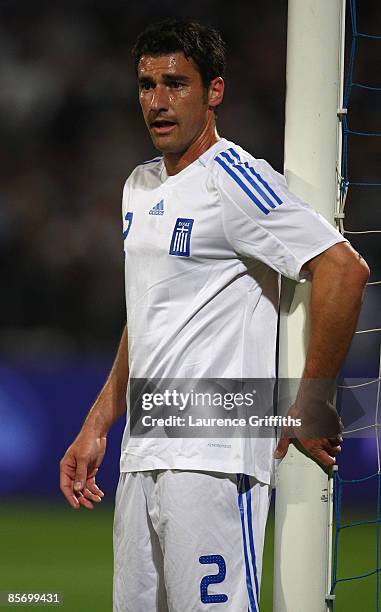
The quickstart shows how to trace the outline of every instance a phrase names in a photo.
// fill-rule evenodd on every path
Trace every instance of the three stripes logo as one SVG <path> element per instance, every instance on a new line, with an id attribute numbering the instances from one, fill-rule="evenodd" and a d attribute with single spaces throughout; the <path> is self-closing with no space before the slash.
<path id="1" fill-rule="evenodd" d="M 162 200 L 152 207 L 153 208 L 149 211 L 149 215 L 163 215 L 164 213 L 164 201 L 162 198 Z"/>
<path id="2" fill-rule="evenodd" d="M 229 148 L 227 151 L 219 153 L 214 159 L 239 186 L 254 203 L 262 213 L 266 215 L 283 203 L 279 197 L 271 187 L 251 165 L 247 162 L 242 162 L 238 153 L 233 148 Z"/>
<path id="3" fill-rule="evenodd" d="M 177 218 L 173 231 L 170 245 L 169 254 L 170 255 L 189 257 L 190 255 L 190 246 L 191 234 L 193 226 L 194 220 L 185 218 Z"/>

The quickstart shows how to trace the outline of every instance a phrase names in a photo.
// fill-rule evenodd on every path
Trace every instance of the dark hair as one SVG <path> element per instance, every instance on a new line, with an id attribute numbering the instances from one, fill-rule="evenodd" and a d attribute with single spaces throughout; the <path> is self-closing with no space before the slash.
<path id="1" fill-rule="evenodd" d="M 139 35 L 132 50 L 136 72 L 140 58 L 143 54 L 154 55 L 162 55 L 182 51 L 186 58 L 191 58 L 198 67 L 205 89 L 209 86 L 211 80 L 218 76 L 223 77 L 225 73 L 226 57 L 226 46 L 219 32 L 210 26 L 202 25 L 195 21 L 184 21 L 173 19 L 168 19 L 150 25 Z"/>

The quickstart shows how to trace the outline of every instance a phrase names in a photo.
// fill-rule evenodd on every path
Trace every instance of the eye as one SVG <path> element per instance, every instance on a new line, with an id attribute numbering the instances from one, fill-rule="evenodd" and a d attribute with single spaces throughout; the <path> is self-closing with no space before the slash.
<path id="1" fill-rule="evenodd" d="M 175 89 L 177 89 L 181 88 L 182 84 L 181 82 L 177 81 L 172 81 L 171 83 L 171 87 Z"/>
<path id="2" fill-rule="evenodd" d="M 152 87 L 152 83 L 151 83 L 147 81 L 140 84 L 140 86 L 141 90 L 146 91 L 150 90 Z"/>

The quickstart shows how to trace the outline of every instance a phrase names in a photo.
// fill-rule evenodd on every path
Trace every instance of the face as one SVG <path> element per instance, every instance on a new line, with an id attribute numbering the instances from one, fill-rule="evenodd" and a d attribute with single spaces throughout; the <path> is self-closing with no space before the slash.
<path id="1" fill-rule="evenodd" d="M 213 112 L 210 107 L 214 105 L 213 86 L 213 80 L 208 90 L 204 87 L 199 70 L 191 58 L 187 59 L 182 52 L 158 56 L 142 55 L 138 67 L 139 97 L 144 119 L 155 147 L 165 153 L 182 153 L 193 143 L 202 132 L 208 122 L 208 113 Z"/>

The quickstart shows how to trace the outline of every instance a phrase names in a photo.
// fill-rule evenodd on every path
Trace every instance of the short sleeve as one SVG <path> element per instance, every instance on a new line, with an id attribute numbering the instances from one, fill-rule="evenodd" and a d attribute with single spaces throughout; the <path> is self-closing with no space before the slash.
<path id="1" fill-rule="evenodd" d="M 131 206 L 131 192 L 133 191 L 134 185 L 139 167 L 138 165 L 131 173 L 125 182 L 123 189 L 122 198 L 122 213 L 123 235 L 123 240 L 125 241 L 131 227 L 133 216 L 133 212 L 130 210 Z"/>
<path id="2" fill-rule="evenodd" d="M 285 276 L 298 281 L 306 277 L 300 270 L 305 263 L 335 244 L 345 240 L 341 234 L 317 212 L 289 191 L 284 176 L 275 171 L 266 161 L 253 158 L 238 148 L 232 147 L 220 153 L 213 159 L 217 166 L 217 184 L 222 203 L 222 213 L 226 236 L 234 249 L 239 255 L 258 259 Z"/>
<path id="3" fill-rule="evenodd" d="M 130 198 L 131 187 L 134 177 L 136 173 L 136 168 L 135 168 L 128 177 L 125 182 L 123 187 L 122 198 L 122 210 L 123 220 L 125 220 L 125 215 L 129 212 Z"/>

